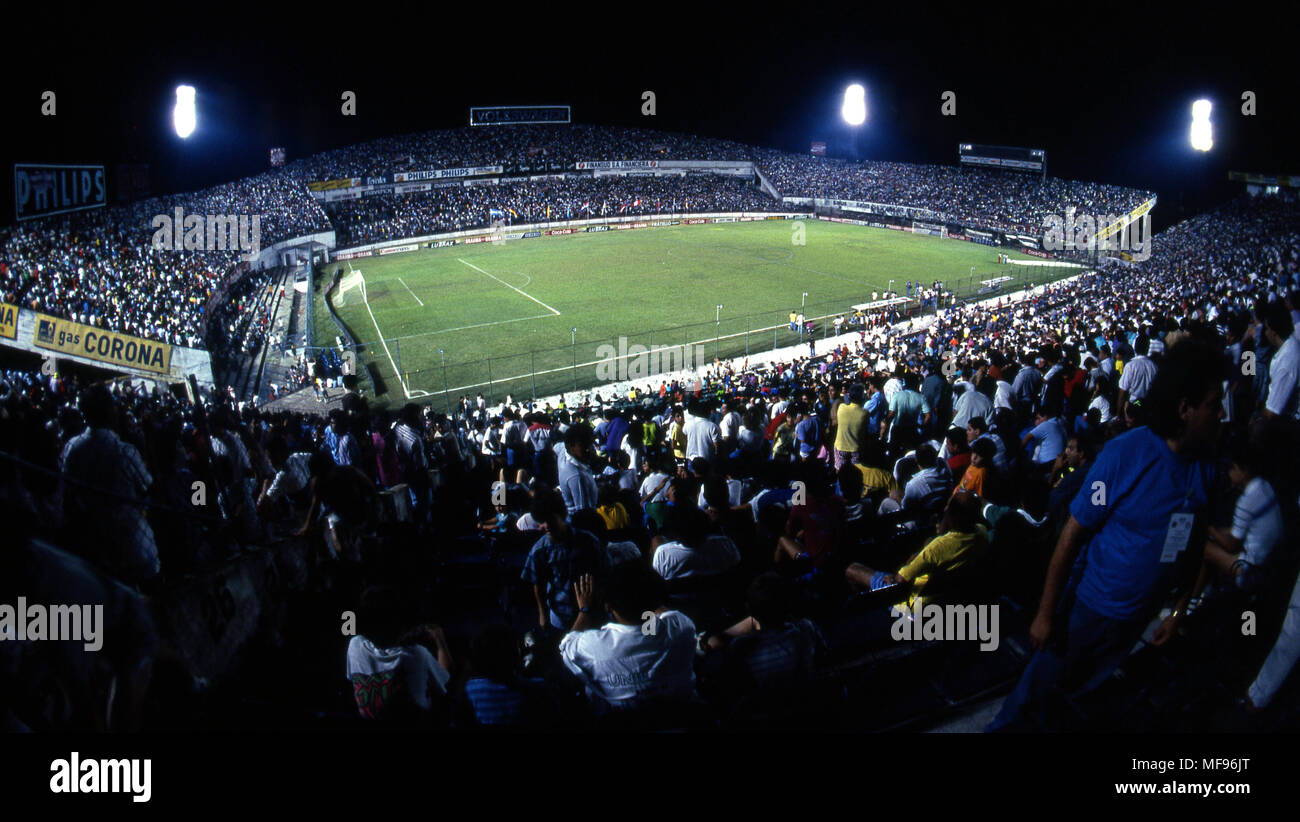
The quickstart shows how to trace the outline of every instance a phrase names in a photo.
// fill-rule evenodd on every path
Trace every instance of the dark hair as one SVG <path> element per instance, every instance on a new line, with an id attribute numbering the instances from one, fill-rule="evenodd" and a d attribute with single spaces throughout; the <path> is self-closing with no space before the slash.
<path id="1" fill-rule="evenodd" d="M 955 445 L 960 449 L 965 449 L 968 445 L 968 437 L 965 429 L 958 427 L 952 427 L 947 431 L 946 440 Z"/>
<path id="2" fill-rule="evenodd" d="M 1269 304 L 1262 313 L 1265 324 L 1277 335 L 1284 340 L 1292 336 L 1294 332 L 1294 325 L 1289 312 L 1283 303 L 1279 301 Z"/>
<path id="3" fill-rule="evenodd" d="M 610 571 L 605 587 L 607 604 L 624 619 L 636 620 L 647 611 L 654 611 L 663 605 L 667 598 L 667 584 L 659 574 L 640 561 L 620 563 Z"/>
<path id="4" fill-rule="evenodd" d="M 709 525 L 707 515 L 695 505 L 693 499 L 688 502 L 680 501 L 668 511 L 664 525 L 665 535 L 682 544 L 692 548 L 701 547 L 706 539 Z"/>
<path id="5" fill-rule="evenodd" d="M 926 442 L 917 447 L 915 454 L 918 465 L 924 469 L 928 469 L 934 467 L 937 457 L 937 452 L 931 443 Z"/>
<path id="6" fill-rule="evenodd" d="M 756 576 L 748 588 L 746 599 L 750 613 L 764 629 L 779 627 L 788 620 L 793 596 L 790 582 L 774 570 Z"/>
<path id="7" fill-rule="evenodd" d="M 884 468 L 887 464 L 887 453 L 884 445 L 876 436 L 869 436 L 860 443 L 859 453 L 862 464 L 876 468 Z"/>
<path id="8" fill-rule="evenodd" d="M 1228 457 L 1230 464 L 1236 465 L 1253 475 L 1262 475 L 1266 462 L 1260 448 L 1242 437 L 1228 447 Z"/>
<path id="9" fill-rule="evenodd" d="M 537 491 L 534 495 L 530 511 L 531 515 L 539 524 L 548 523 L 555 517 L 563 519 L 567 516 L 567 507 L 563 498 L 559 491 L 553 489 Z"/>
<path id="10" fill-rule="evenodd" d="M 988 425 L 984 417 L 971 417 L 968 422 L 968 426 L 982 433 L 989 431 Z"/>
<path id="11" fill-rule="evenodd" d="M 102 384 L 94 384 L 87 388 L 78 399 L 78 407 L 88 428 L 103 428 L 112 425 L 114 419 L 116 407 L 115 400 L 110 391 Z"/>
<path id="12" fill-rule="evenodd" d="M 973 532 L 980 516 L 980 511 L 973 495 L 966 493 L 956 493 L 949 500 L 944 515 L 944 520 L 947 526 L 947 530 L 963 533 L 969 533 Z"/>
<path id="13" fill-rule="evenodd" d="M 267 455 L 273 466 L 284 464 L 290 453 L 289 445 L 282 436 L 276 435 L 266 444 L 265 450 Z"/>
<path id="14" fill-rule="evenodd" d="M 594 433 L 592 428 L 585 422 L 581 422 L 572 425 L 566 430 L 564 440 L 566 447 L 579 444 L 589 444 L 594 442 Z"/>
<path id="15" fill-rule="evenodd" d="M 900 484 L 905 484 L 918 472 L 919 468 L 915 457 L 904 457 L 898 463 L 896 467 L 896 478 Z"/>
<path id="16" fill-rule="evenodd" d="M 1204 343 L 1194 340 L 1184 340 L 1171 349 L 1162 360 L 1143 405 L 1146 420 L 1152 431 L 1163 438 L 1170 439 L 1180 436 L 1185 426 L 1179 414 L 1180 403 L 1186 401 L 1193 405 L 1200 405 L 1209 393 L 1219 387 L 1223 378 L 1224 365 L 1221 355 Z"/>
<path id="17" fill-rule="evenodd" d="M 498 683 L 507 684 L 516 678 L 520 662 L 519 645 L 513 630 L 509 625 L 502 623 L 493 623 L 484 627 L 471 641 L 471 660 L 475 673 Z"/>
<path id="18" fill-rule="evenodd" d="M 405 626 L 400 591 L 394 586 L 372 586 L 363 591 L 358 612 L 358 628 L 360 633 L 379 648 L 389 648 L 397 645 Z"/>
<path id="19" fill-rule="evenodd" d="M 861 497 L 864 480 L 862 472 L 853 463 L 845 462 L 837 473 L 840 491 L 845 500 L 851 503 L 858 501 Z"/>
<path id="20" fill-rule="evenodd" d="M 711 507 L 723 510 L 729 509 L 730 503 L 730 490 L 726 479 L 719 475 L 714 475 L 705 481 L 703 488 L 705 503 Z"/>
<path id="21" fill-rule="evenodd" d="M 1094 437 L 1088 431 L 1080 431 L 1068 438 L 1075 441 L 1077 449 L 1086 461 L 1091 461 L 1095 455 L 1097 449 Z"/>

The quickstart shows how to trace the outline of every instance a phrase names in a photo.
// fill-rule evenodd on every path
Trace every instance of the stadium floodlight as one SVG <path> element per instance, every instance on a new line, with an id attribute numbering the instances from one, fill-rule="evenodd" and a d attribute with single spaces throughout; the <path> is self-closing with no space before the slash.
<path id="1" fill-rule="evenodd" d="M 1192 106 L 1192 121 L 1190 129 L 1190 143 L 1193 149 L 1207 153 L 1213 146 L 1211 123 L 1209 119 L 1212 108 L 1211 102 L 1205 99 L 1201 99 L 1194 102 Z"/>
<path id="2" fill-rule="evenodd" d="M 865 90 L 863 86 L 855 83 L 846 88 L 841 111 L 843 119 L 850 125 L 855 126 L 862 125 L 866 120 Z"/>
<path id="3" fill-rule="evenodd" d="M 176 88 L 176 103 L 173 110 L 173 120 L 176 133 L 182 139 L 188 138 L 194 131 L 196 126 L 195 93 L 194 87 L 187 85 L 181 85 Z"/>

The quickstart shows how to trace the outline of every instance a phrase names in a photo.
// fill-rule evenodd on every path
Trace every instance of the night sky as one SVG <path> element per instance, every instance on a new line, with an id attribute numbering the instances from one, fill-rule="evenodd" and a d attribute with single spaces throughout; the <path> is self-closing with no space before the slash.
<path id="1" fill-rule="evenodd" d="M 319 5 L 312 13 L 326 21 L 305 23 L 293 14 L 180 4 L 96 18 L 68 11 L 23 21 L 10 28 L 4 89 L 8 162 L 104 163 L 111 174 L 119 161 L 149 163 L 154 194 L 191 190 L 264 171 L 270 146 L 286 146 L 289 159 L 381 136 L 465 125 L 470 105 L 570 104 L 575 121 L 681 131 L 804 152 L 812 139 L 826 139 L 841 155 L 852 147 L 838 111 L 843 87 L 854 80 L 867 87 L 868 120 L 856 139 L 862 158 L 955 164 L 959 141 L 1046 148 L 1049 174 L 1153 189 L 1158 193 L 1157 228 L 1212 206 L 1241 189 L 1226 179 L 1228 169 L 1300 174 L 1294 150 L 1300 88 L 1286 29 L 1276 19 L 1239 10 L 1219 21 L 1186 11 L 1174 16 L 1115 13 L 1115 5 L 1071 4 L 1065 17 L 1033 7 L 1017 12 L 1001 5 L 919 5 L 913 14 L 816 12 L 811 5 L 767 6 L 736 4 L 710 12 L 686 5 L 559 6 L 554 13 L 483 5 L 479 13 L 417 12 L 387 5 L 379 16 L 342 17 L 342 6 Z M 183 81 L 198 87 L 200 131 L 187 142 L 175 138 L 169 123 L 174 87 Z M 1187 146 L 1191 102 L 1199 96 L 1213 100 L 1215 148 L 1206 156 Z M 340 115 L 340 93 L 346 89 L 358 93 L 357 117 Z M 40 116 L 41 91 L 57 92 L 58 116 Z M 1240 115 L 1243 90 L 1257 93 L 1257 116 Z M 957 92 L 957 115 L 940 115 L 943 91 Z M 641 116 L 641 93 L 657 94 L 657 116 Z M 2 221 L 12 220 L 11 176 Z"/>

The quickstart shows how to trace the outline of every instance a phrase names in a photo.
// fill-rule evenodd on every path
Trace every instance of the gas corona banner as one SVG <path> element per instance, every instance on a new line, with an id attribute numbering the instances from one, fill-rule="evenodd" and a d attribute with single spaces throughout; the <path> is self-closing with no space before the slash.
<path id="1" fill-rule="evenodd" d="M 16 339 L 17 326 L 19 310 L 16 306 L 0 303 L 0 338 L 12 339 Z"/>
<path id="2" fill-rule="evenodd" d="M 32 342 L 34 346 L 76 356 L 80 356 L 113 365 L 165 374 L 170 373 L 171 345 L 109 331 L 37 313 L 36 324 Z"/>

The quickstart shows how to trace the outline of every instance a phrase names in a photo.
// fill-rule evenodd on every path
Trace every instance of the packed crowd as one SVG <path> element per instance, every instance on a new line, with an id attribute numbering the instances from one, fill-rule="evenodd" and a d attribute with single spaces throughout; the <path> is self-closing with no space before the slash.
<path id="1" fill-rule="evenodd" d="M 150 199 L 127 205 L 34 221 L 0 229 L 0 294 L 6 302 L 104 329 L 191 347 L 204 347 L 208 301 L 223 286 L 244 249 L 177 251 L 155 246 L 160 227 L 153 220 L 161 215 L 174 222 L 177 207 L 184 216 L 247 215 L 246 239 L 264 248 L 282 240 L 331 229 L 324 212 L 299 182 L 283 175 L 266 174 L 192 194 Z"/>
<path id="2" fill-rule="evenodd" d="M 1039 235 L 1043 216 L 1073 207 L 1090 214 L 1127 212 L 1151 194 L 1112 186 L 984 170 L 877 162 L 854 164 L 765 150 L 726 141 L 663 132 L 576 125 L 449 130 L 386 139 L 320 154 L 275 171 L 202 191 L 25 223 L 0 230 L 0 294 L 5 301 L 101 328 L 192 347 L 204 346 L 209 300 L 223 285 L 239 258 L 239 250 L 174 251 L 155 248 L 155 217 L 182 214 L 258 217 L 251 239 L 263 248 L 283 240 L 336 229 L 338 245 L 349 245 L 503 224 L 573 218 L 714 210 L 772 210 L 782 207 L 755 186 L 734 179 L 708 175 L 607 177 L 436 188 L 427 193 L 391 195 L 330 203 L 324 210 L 306 189 L 308 181 L 397 171 L 493 164 L 516 168 L 541 161 L 569 173 L 580 160 L 753 160 L 785 196 L 861 199 L 929 209 L 962 223 Z"/>
<path id="3" fill-rule="evenodd" d="M 1032 174 L 962 167 L 870 161 L 858 163 L 762 150 L 757 152 L 759 165 L 782 196 L 852 200 L 883 204 L 899 204 L 935 212 L 936 219 L 977 227 L 1042 237 L 1046 214 L 1063 215 L 1073 206 L 1080 215 L 1123 215 L 1153 197 L 1155 193 L 1131 188 L 1050 177 L 1044 179 Z"/>
<path id="4" fill-rule="evenodd" d="M 692 384 L 666 383 L 611 402 L 592 397 L 540 408 L 463 398 L 449 417 L 412 405 L 389 417 L 353 394 L 325 420 L 215 402 L 198 408 L 168 395 L 73 385 L 59 376 L 7 372 L 0 400 L 0 501 L 17 545 L 34 536 L 56 543 L 146 596 L 243 551 L 292 535 L 310 566 L 308 596 L 356 608 L 357 633 L 332 647 L 317 630 L 293 646 L 326 666 L 362 718 L 405 725 L 687 727 L 839 710 L 845 694 L 817 690 L 828 661 L 889 646 L 894 623 L 916 617 L 923 603 L 973 603 L 1006 596 L 1028 608 L 1034 656 L 991 728 L 1059 727 L 1063 693 L 1096 688 L 1143 636 L 1156 649 L 1212 620 L 1237 619 L 1214 604 L 1258 596 L 1291 603 L 1275 647 L 1240 690 L 1242 708 L 1257 712 L 1272 702 L 1300 652 L 1300 591 L 1293 537 L 1300 480 L 1294 469 L 1300 374 L 1300 216 L 1296 202 L 1244 199 L 1156 236 L 1153 259 L 1053 286 L 1020 303 L 948 308 L 920 328 L 862 328 L 853 344 L 760 370 L 721 369 Z M 28 678 L 5 682 L 17 706 L 41 705 Z M 193 482 L 206 482 L 214 507 L 194 515 Z M 122 689 L 148 706 L 163 683 Z M 117 619 L 150 620 L 144 598 Z M 112 658 L 139 665 L 139 649 Z"/>
<path id="5" fill-rule="evenodd" d="M 470 127 L 426 132 L 383 139 L 326 152 L 287 164 L 286 169 L 303 180 L 325 180 L 383 174 L 398 171 L 546 162 L 556 162 L 572 170 L 574 162 L 608 160 L 747 160 L 754 150 L 750 146 L 730 141 L 669 132 L 630 128 L 573 124 L 565 125 L 518 125 L 505 128 Z"/>
<path id="6" fill-rule="evenodd" d="M 608 216 L 632 216 L 674 213 L 778 210 L 781 205 L 747 181 L 713 175 L 691 175 L 682 177 L 635 176 L 556 179 L 533 182 L 513 182 L 487 186 L 434 188 L 426 193 L 389 195 L 327 203 L 325 208 L 336 229 L 340 247 L 484 227 L 499 223 L 509 225 Z"/>
<path id="7" fill-rule="evenodd" d="M 255 355 L 269 339 L 274 342 L 270 333 L 273 325 L 274 299 L 274 283 L 282 272 L 278 268 L 248 273 L 232 286 L 223 299 L 214 308 L 207 326 L 206 348 L 210 352 L 215 382 L 220 385 L 230 384 L 232 375 L 245 363 L 245 359 Z"/>

